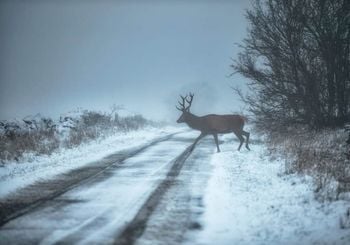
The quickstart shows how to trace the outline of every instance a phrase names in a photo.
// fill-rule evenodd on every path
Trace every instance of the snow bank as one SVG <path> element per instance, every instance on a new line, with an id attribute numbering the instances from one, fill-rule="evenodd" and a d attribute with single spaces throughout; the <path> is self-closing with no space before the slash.
<path id="1" fill-rule="evenodd" d="M 171 127 L 157 128 L 151 127 L 147 127 L 141 130 L 133 131 L 125 133 L 119 133 L 101 140 L 97 140 L 86 143 L 72 149 L 60 149 L 49 156 L 44 155 L 42 156 L 29 155 L 24 156 L 27 160 L 21 163 L 9 163 L 0 167 L 0 197 L 3 197 L 19 188 L 21 188 L 31 184 L 39 180 L 43 180 L 52 178 L 57 175 L 82 166 L 88 163 L 101 159 L 106 156 L 113 153 L 130 148 L 140 146 L 149 142 L 158 137 L 164 136 L 168 134 L 181 131 L 182 129 Z"/>
<path id="2" fill-rule="evenodd" d="M 261 145 L 251 145 L 252 151 L 243 150 L 239 152 L 233 150 L 232 142 L 221 145 L 222 152 L 213 156 L 211 163 L 213 168 L 204 197 L 204 213 L 200 219 L 203 229 L 194 235 L 195 244 L 350 244 L 350 232 L 346 229 L 340 229 L 339 221 L 346 210 L 347 203 L 343 201 L 337 201 L 330 203 L 318 203 L 314 198 L 311 178 L 284 174 L 284 161 L 276 159 L 272 162 L 266 154 L 266 149 Z"/>

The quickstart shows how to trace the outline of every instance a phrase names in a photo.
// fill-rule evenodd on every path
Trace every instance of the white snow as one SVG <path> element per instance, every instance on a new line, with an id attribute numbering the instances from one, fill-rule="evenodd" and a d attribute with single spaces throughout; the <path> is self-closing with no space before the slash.
<path id="1" fill-rule="evenodd" d="M 232 143 L 221 144 L 222 152 L 214 155 L 211 161 L 212 167 L 211 177 L 204 193 L 204 213 L 199 220 L 203 228 L 198 232 L 192 232 L 190 242 L 196 244 L 349 244 L 350 238 L 350 233 L 348 229 L 340 229 L 339 220 L 345 213 L 348 203 L 341 201 L 326 203 L 317 202 L 314 198 L 311 179 L 306 176 L 290 175 L 284 175 L 284 163 L 283 159 L 271 160 L 266 154 L 266 150 L 263 145 L 251 145 L 252 151 L 248 152 L 245 148 L 242 152 L 232 151 Z"/>
<path id="2" fill-rule="evenodd" d="M 51 204 L 15 219 L 6 224 L 0 231 L 0 237 L 11 240 L 4 240 L 8 245 L 19 237 L 35 243 L 46 244 L 66 243 L 73 244 L 112 244 L 116 234 L 122 231 L 126 223 L 131 221 L 150 194 L 167 175 L 173 159 L 183 152 L 190 143 L 184 144 L 183 139 L 193 139 L 193 133 L 184 132 L 160 144 L 155 144 L 139 154 L 125 160 L 119 168 L 107 168 L 109 178 L 101 178 L 101 181 L 91 182 L 86 185 L 79 186 L 52 200 Z M 167 132 L 174 130 L 170 128 Z"/>
<path id="3" fill-rule="evenodd" d="M 39 180 L 49 179 L 57 175 L 82 166 L 94 161 L 101 159 L 106 156 L 115 152 L 143 145 L 150 142 L 156 138 L 172 133 L 183 131 L 183 129 L 174 127 L 167 127 L 161 128 L 147 127 L 145 129 L 116 134 L 101 140 L 97 140 L 86 143 L 72 149 L 61 149 L 48 156 L 37 156 L 28 154 L 24 157 L 25 161 L 20 163 L 15 162 L 6 164 L 2 167 L 0 167 L 0 197 L 4 197 L 11 192 L 29 185 Z"/>
<path id="4" fill-rule="evenodd" d="M 220 136 L 224 143 L 220 145 L 222 153 L 215 153 L 210 157 L 195 157 L 193 161 L 200 161 L 207 172 L 193 174 L 210 175 L 207 183 L 200 187 L 203 191 L 203 205 L 194 206 L 193 210 L 202 215 L 195 216 L 202 229 L 189 231 L 186 237 L 189 244 L 350 244 L 350 229 L 340 229 L 340 221 L 350 204 L 345 201 L 319 202 L 314 199 L 312 180 L 309 176 L 285 175 L 285 163 L 283 159 L 270 159 L 263 144 L 251 144 L 252 152 L 242 148 L 241 153 L 235 150 L 239 142 L 232 142 L 232 135 Z M 98 183 L 93 183 L 87 188 L 83 186 L 68 192 L 61 196 L 57 201 L 76 200 L 80 201 L 64 207 L 63 211 L 50 206 L 10 222 L 9 226 L 18 224 L 28 228 L 27 233 L 45 237 L 44 243 L 50 244 L 63 239 L 75 238 L 85 244 L 104 242 L 108 243 L 112 241 L 116 230 L 120 230 L 132 218 L 151 192 L 166 174 L 171 160 L 183 151 L 199 133 L 191 131 L 187 133 L 182 133 L 180 138 L 154 146 L 144 152 L 125 161 L 124 167 L 117 170 L 110 169 L 112 176 Z M 50 156 L 33 157 L 32 161 L 9 164 L 0 169 L 0 197 L 39 180 L 52 178 L 56 175 L 84 165 L 118 151 L 142 145 L 167 134 L 183 131 L 185 129 L 168 127 L 163 129 L 151 128 L 112 136 L 106 139 L 85 144 L 74 149 L 62 150 Z M 6 231 L 13 232 L 14 238 L 21 230 Z M 214 141 L 211 149 L 215 150 Z M 51 234 L 43 234 L 49 230 Z"/>

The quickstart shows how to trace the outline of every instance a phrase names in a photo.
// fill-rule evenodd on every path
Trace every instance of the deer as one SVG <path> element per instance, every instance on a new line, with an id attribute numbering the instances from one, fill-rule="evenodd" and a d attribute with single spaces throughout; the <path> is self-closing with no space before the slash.
<path id="1" fill-rule="evenodd" d="M 182 102 L 178 101 L 180 107 L 176 106 L 177 109 L 182 112 L 182 113 L 176 123 L 185 123 L 191 128 L 197 130 L 201 132 L 193 144 L 193 149 L 199 140 L 208 135 L 213 135 L 217 149 L 217 152 L 221 152 L 220 151 L 218 139 L 218 134 L 224 134 L 233 133 L 240 140 L 240 144 L 237 151 L 240 151 L 241 147 L 245 141 L 245 147 L 250 151 L 249 145 L 249 141 L 250 133 L 243 130 L 244 125 L 247 121 L 246 117 L 239 115 L 235 115 L 231 114 L 221 115 L 211 114 L 203 116 L 196 116 L 189 111 L 193 101 L 194 95 L 193 93 L 189 93 L 189 95 L 184 96 L 180 95 Z M 188 105 L 186 107 L 186 101 Z M 245 135 L 247 141 L 244 138 Z"/>

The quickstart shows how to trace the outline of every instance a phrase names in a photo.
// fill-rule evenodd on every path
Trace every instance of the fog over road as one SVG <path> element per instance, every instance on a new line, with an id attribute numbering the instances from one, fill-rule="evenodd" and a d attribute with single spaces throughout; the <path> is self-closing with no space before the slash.
<path id="1" fill-rule="evenodd" d="M 230 134 L 221 138 L 222 153 L 217 153 L 213 138 L 207 137 L 201 140 L 193 150 L 191 146 L 198 132 L 182 132 L 161 138 L 146 146 L 117 153 L 49 181 L 43 181 L 21 190 L 1 201 L 2 206 L 0 236 L 0 244 L 212 244 L 216 242 L 220 244 L 292 244 L 298 241 L 309 243 L 329 243 L 346 244 L 350 239 L 348 232 L 339 229 L 338 224 L 340 212 L 335 211 L 341 203 L 337 202 L 326 208 L 313 200 L 312 191 L 306 181 L 296 176 L 285 178 L 280 177 L 281 166 L 280 162 L 271 162 L 265 157 L 263 145 L 256 141 L 252 143 L 252 152 L 245 151 L 239 152 L 235 150 L 238 144 Z"/>

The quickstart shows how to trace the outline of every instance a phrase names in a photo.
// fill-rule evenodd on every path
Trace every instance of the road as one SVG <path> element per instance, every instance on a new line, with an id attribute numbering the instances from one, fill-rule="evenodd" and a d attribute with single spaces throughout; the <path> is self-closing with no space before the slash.
<path id="1" fill-rule="evenodd" d="M 212 142 L 208 139 L 201 142 L 201 147 L 192 151 L 192 144 L 195 134 L 191 133 L 182 133 L 161 138 L 146 146 L 128 151 L 117 153 L 66 174 L 58 176 L 53 180 L 37 183 L 16 193 L 5 200 L 1 200 L 1 218 L 0 243 L 5 244 L 53 244 L 57 243 L 72 244 L 89 244 L 93 243 L 114 244 L 130 244 L 142 241 L 181 241 L 187 228 L 191 226 L 189 205 L 194 197 L 189 188 L 189 182 L 194 181 L 206 180 L 205 176 L 200 177 L 199 172 L 205 169 L 205 160 L 213 151 Z M 195 171 L 199 178 L 192 179 Z M 172 206 L 171 211 L 165 210 Z"/>
<path id="2" fill-rule="evenodd" d="M 233 150 L 238 144 L 230 134 L 221 138 L 222 153 L 217 153 L 213 139 L 209 137 L 202 139 L 196 146 L 192 146 L 197 132 L 183 132 L 156 139 L 150 144 L 116 153 L 64 174 L 58 175 L 52 180 L 40 181 L 0 200 L 0 244 L 179 244 L 350 244 L 350 230 L 339 228 L 339 221 L 348 203 L 340 201 L 325 205 L 314 200 L 310 180 L 294 175 L 284 175 L 282 162 L 268 158 L 262 142 L 252 141 L 252 151 L 243 150 L 240 152 Z"/>

